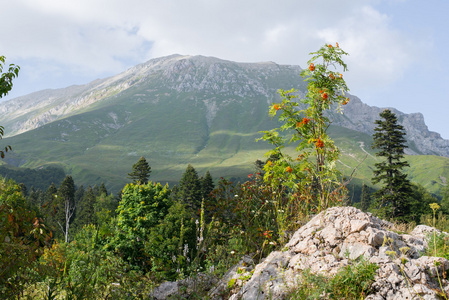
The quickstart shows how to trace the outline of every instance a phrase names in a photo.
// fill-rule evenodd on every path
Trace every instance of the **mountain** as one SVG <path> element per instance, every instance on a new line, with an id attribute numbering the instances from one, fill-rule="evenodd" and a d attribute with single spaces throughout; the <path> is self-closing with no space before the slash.
<path id="1" fill-rule="evenodd" d="M 238 63 L 210 57 L 173 55 L 151 60 L 112 77 L 94 81 L 85 85 L 68 87 L 64 89 L 40 91 L 2 103 L 0 107 L 0 117 L 7 134 L 4 143 L 12 145 L 14 152 L 7 155 L 6 162 L 12 165 L 34 168 L 49 165 L 61 166 L 74 177 L 78 184 L 90 184 L 104 182 L 110 188 L 118 190 L 127 182 L 126 176 L 140 156 L 145 156 L 152 167 L 151 180 L 173 183 L 177 181 L 190 162 L 200 173 L 210 170 L 213 176 L 244 177 L 254 169 L 253 164 L 256 159 L 263 159 L 263 154 L 271 147 L 265 142 L 255 142 L 262 130 L 272 129 L 278 123 L 268 117 L 268 104 L 279 99 L 277 89 L 299 88 L 299 94 L 305 94 L 306 85 L 300 76 L 301 68 L 297 66 L 279 65 L 271 62 L 259 63 Z M 333 121 L 331 133 L 340 144 L 344 154 L 340 162 L 349 168 L 358 165 L 358 160 L 367 160 L 365 171 L 367 179 L 373 153 L 370 146 L 374 123 L 382 109 L 368 106 L 355 96 L 350 96 L 351 102 L 345 106 L 343 115 L 332 111 L 330 116 Z M 410 147 L 410 154 L 437 155 L 431 159 L 449 160 L 449 142 L 438 134 L 429 131 L 421 114 L 404 114 L 394 109 L 401 124 L 405 126 Z M 437 189 L 449 173 L 449 169 L 443 168 L 440 173 L 431 175 Z M 363 176 L 359 176 L 359 180 L 365 180 Z"/>

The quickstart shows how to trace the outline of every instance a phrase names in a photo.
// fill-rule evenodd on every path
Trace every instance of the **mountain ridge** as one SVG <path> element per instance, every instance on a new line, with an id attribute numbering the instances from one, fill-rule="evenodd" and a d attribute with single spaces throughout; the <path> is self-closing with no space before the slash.
<path id="1" fill-rule="evenodd" d="M 5 142 L 13 146 L 14 151 L 5 161 L 16 166 L 33 167 L 55 164 L 63 166 L 65 170 L 84 182 L 95 182 L 103 179 L 116 187 L 126 181 L 125 177 L 133 163 L 142 155 L 148 158 L 153 171 L 152 176 L 156 180 L 174 182 L 189 162 L 203 170 L 217 170 L 221 176 L 240 176 L 251 171 L 251 166 L 256 159 L 261 159 L 270 146 L 265 143 L 254 143 L 262 130 L 268 130 L 280 125 L 268 116 L 268 104 L 279 100 L 278 89 L 298 89 L 299 97 L 305 94 L 307 85 L 300 76 L 301 66 L 279 65 L 271 62 L 257 63 L 240 63 L 203 56 L 172 55 L 147 61 L 114 76 L 62 89 L 40 91 L 4 102 L 0 107 L 0 117 L 8 135 Z M 357 96 L 349 95 L 350 103 L 344 107 L 343 114 L 331 112 L 332 126 L 340 126 L 348 129 L 334 131 L 351 136 L 358 140 L 341 142 L 353 145 L 350 151 L 362 151 L 357 143 L 363 140 L 367 152 L 374 127 L 374 123 L 382 109 L 364 104 Z M 409 153 L 449 157 L 449 141 L 442 139 L 438 133 L 430 132 L 425 124 L 422 114 L 406 114 L 393 110 L 398 114 L 399 122 L 405 126 L 410 147 Z M 349 133 L 349 129 L 360 133 Z M 352 164 L 345 159 L 347 166 Z"/>

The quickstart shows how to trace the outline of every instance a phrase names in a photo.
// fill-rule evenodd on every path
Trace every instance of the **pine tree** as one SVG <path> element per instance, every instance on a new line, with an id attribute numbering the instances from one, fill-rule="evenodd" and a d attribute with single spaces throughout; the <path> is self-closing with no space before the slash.
<path id="1" fill-rule="evenodd" d="M 194 212 L 198 212 L 201 207 L 202 195 L 201 182 L 196 171 L 190 163 L 187 168 L 180 181 L 176 196 L 178 200 L 179 200 L 183 203 L 185 203 L 187 207 L 193 209 Z"/>
<path id="2" fill-rule="evenodd" d="M 94 206 L 95 206 L 96 198 L 93 189 L 89 186 L 78 203 L 76 211 L 76 217 L 75 224 L 76 230 L 80 230 L 84 225 L 93 224 L 98 225 L 96 224 Z"/>
<path id="3" fill-rule="evenodd" d="M 373 141 L 372 147 L 381 150 L 375 156 L 384 157 L 383 161 L 375 164 L 374 175 L 372 179 L 373 184 L 383 183 L 382 188 L 375 193 L 374 196 L 381 213 L 384 217 L 404 219 L 409 215 L 409 198 L 411 194 L 411 185 L 406 175 L 402 171 L 403 168 L 409 166 L 408 162 L 404 160 L 404 150 L 407 146 L 405 137 L 404 127 L 398 123 L 396 115 L 387 109 L 379 114 L 382 119 L 374 121 L 377 126 L 374 130 Z"/>
<path id="4" fill-rule="evenodd" d="M 363 184 L 362 189 L 361 196 L 361 200 L 360 202 L 362 211 L 367 212 L 371 204 L 371 192 L 369 187 L 365 184 Z"/>
<path id="5" fill-rule="evenodd" d="M 98 196 L 104 195 L 107 196 L 108 194 L 108 192 L 106 187 L 104 183 L 105 182 L 102 182 L 99 188 L 99 195 L 95 195 Z"/>
<path id="6" fill-rule="evenodd" d="M 146 184 L 148 183 L 151 171 L 151 168 L 145 158 L 142 156 L 138 161 L 138 162 L 133 165 L 131 173 L 128 173 L 129 178 L 133 180 L 133 183 L 140 184 Z"/>
<path id="7" fill-rule="evenodd" d="M 203 178 L 201 178 L 201 188 L 202 198 L 206 200 L 206 201 L 210 198 L 210 194 L 213 190 L 215 186 L 214 185 L 213 179 L 209 171 L 208 170 Z"/>

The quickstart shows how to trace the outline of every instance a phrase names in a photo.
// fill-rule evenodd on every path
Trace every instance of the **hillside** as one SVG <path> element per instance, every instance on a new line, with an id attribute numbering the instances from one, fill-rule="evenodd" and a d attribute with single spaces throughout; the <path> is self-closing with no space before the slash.
<path id="1" fill-rule="evenodd" d="M 128 181 L 126 176 L 140 156 L 145 156 L 152 167 L 151 180 L 172 183 L 177 182 L 189 162 L 203 175 L 207 169 L 216 177 L 221 176 L 243 178 L 253 171 L 253 164 L 256 159 L 263 159 L 263 154 L 270 148 L 267 143 L 254 141 L 260 136 L 259 131 L 274 128 L 277 122 L 268 117 L 268 104 L 278 99 L 277 89 L 298 88 L 300 94 L 305 92 L 305 85 L 300 76 L 301 67 L 297 66 L 278 65 L 272 62 L 253 64 L 231 62 L 209 57 L 174 55 L 152 60 L 109 78 L 95 81 L 85 85 L 56 90 L 47 90 L 10 100 L 0 106 L 0 117 L 7 133 L 6 143 L 13 146 L 14 152 L 8 155 L 5 161 L 11 165 L 35 168 L 47 165 L 60 165 L 81 184 L 105 183 L 110 189 L 117 191 Z M 370 166 L 376 161 L 370 148 L 372 130 L 381 108 L 371 107 L 363 103 L 356 96 L 350 96 L 351 100 L 343 114 L 334 113 L 330 116 L 334 123 L 330 132 L 342 149 L 341 169 L 348 174 L 365 158 L 366 152 L 370 154 L 358 168 L 356 182 L 368 181 L 371 175 Z M 436 133 L 428 131 L 421 114 L 404 114 L 395 110 L 407 131 L 410 147 L 410 154 L 424 154 L 437 156 L 412 156 L 411 178 L 422 179 L 422 183 L 436 193 L 449 175 L 448 159 L 442 156 L 449 157 L 449 141 L 443 139 Z M 417 176 L 421 169 L 428 168 L 436 163 L 439 167 L 438 172 L 430 172 L 429 176 Z"/>

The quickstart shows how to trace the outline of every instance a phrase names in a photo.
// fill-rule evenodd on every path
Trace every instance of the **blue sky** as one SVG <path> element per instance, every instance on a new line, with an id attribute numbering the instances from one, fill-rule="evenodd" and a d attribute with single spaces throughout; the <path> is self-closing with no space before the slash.
<path id="1" fill-rule="evenodd" d="M 350 71 L 344 75 L 352 94 L 357 95 L 367 104 L 380 107 L 393 107 L 407 113 L 422 112 L 430 130 L 440 133 L 444 138 L 449 139 L 447 115 L 449 111 L 446 88 L 449 79 L 447 51 L 449 47 L 448 20 L 449 4 L 447 0 L 279 0 L 174 0 L 168 1 L 146 0 L 16 0 L 3 3 L 0 13 L 0 55 L 5 55 L 8 63 L 20 64 L 21 71 L 12 91 L 6 100 L 42 89 L 64 87 L 75 84 L 82 84 L 119 73 L 136 64 L 144 62 L 152 58 L 173 54 L 212 56 L 242 62 L 272 61 L 281 64 L 293 64 L 305 67 L 310 53 L 325 43 L 338 43 L 350 55 L 345 59 Z"/>

